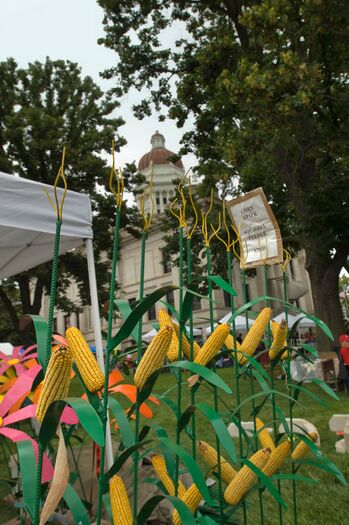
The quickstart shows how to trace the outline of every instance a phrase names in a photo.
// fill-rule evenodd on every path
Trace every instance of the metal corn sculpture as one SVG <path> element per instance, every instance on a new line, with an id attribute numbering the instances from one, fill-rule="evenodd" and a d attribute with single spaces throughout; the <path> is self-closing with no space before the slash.
<path id="1" fill-rule="evenodd" d="M 174 325 L 170 316 L 164 309 L 160 309 L 158 313 L 158 319 L 160 328 L 164 328 L 169 325 L 173 330 L 172 338 L 170 344 L 167 354 L 167 357 L 170 362 L 178 360 L 178 350 L 179 346 L 178 333 L 176 333 L 174 329 Z"/>
<path id="2" fill-rule="evenodd" d="M 269 432 L 265 427 L 264 423 L 261 419 L 257 418 L 255 420 L 256 428 L 257 433 L 258 431 L 258 437 L 260 444 L 262 448 L 269 448 L 272 452 L 275 448 L 275 446 L 272 438 Z"/>
<path id="3" fill-rule="evenodd" d="M 182 497 L 180 498 L 185 504 L 188 508 L 191 513 L 195 512 L 202 498 L 201 494 L 199 490 L 195 484 L 192 484 Z M 178 510 L 174 510 L 172 517 L 173 521 L 173 525 L 182 525 L 182 522 L 177 511 Z"/>
<path id="4" fill-rule="evenodd" d="M 265 466 L 262 471 L 265 475 L 270 476 L 280 469 L 284 463 L 289 453 L 291 448 L 291 444 L 288 439 L 277 446 L 272 452 Z"/>
<path id="5" fill-rule="evenodd" d="M 169 475 L 167 470 L 165 461 L 163 456 L 159 455 L 153 455 L 151 459 L 152 465 L 157 475 L 167 491 L 170 496 L 175 496 L 175 489 L 173 481 Z M 178 479 L 178 497 L 182 499 L 185 493 L 186 493 L 186 489 L 182 482 Z"/>
<path id="6" fill-rule="evenodd" d="M 236 505 L 253 485 L 257 480 L 257 475 L 245 464 L 239 471 L 227 487 L 224 494 L 224 498 L 227 503 L 231 505 Z M 266 448 L 256 452 L 249 460 L 261 471 L 267 463 L 270 456 L 270 448 Z"/>
<path id="7" fill-rule="evenodd" d="M 261 340 L 270 320 L 272 309 L 267 307 L 262 309 L 246 336 L 240 347 L 240 351 L 241 353 L 238 358 L 240 366 L 247 362 L 248 358 L 241 354 L 245 354 L 252 357 L 258 345 Z"/>
<path id="8" fill-rule="evenodd" d="M 269 351 L 269 358 L 272 360 L 276 358 L 286 345 L 287 327 L 286 321 L 282 320 L 280 324 L 272 320 L 271 326 L 271 330 L 273 337 L 273 341 L 271 347 Z M 287 356 L 287 351 L 285 353 Z"/>
<path id="9" fill-rule="evenodd" d="M 66 338 L 72 353 L 73 358 L 85 384 L 88 390 L 93 393 L 101 389 L 104 385 L 104 376 L 88 344 L 83 335 L 78 328 L 71 327 L 66 330 Z"/>
<path id="10" fill-rule="evenodd" d="M 214 358 L 221 348 L 230 332 L 230 324 L 222 324 L 217 326 L 210 336 L 203 345 L 195 358 L 194 362 L 201 365 L 205 366 L 210 360 Z"/>
<path id="11" fill-rule="evenodd" d="M 309 447 L 304 441 L 300 441 L 297 446 L 293 451 L 291 456 L 293 461 L 304 459 L 308 454 L 310 452 L 310 448 Z M 316 442 L 318 438 L 318 434 L 315 432 L 311 432 L 308 437 L 315 443 Z"/>
<path id="12" fill-rule="evenodd" d="M 185 334 L 183 332 L 182 334 L 182 349 L 183 353 L 187 359 L 190 359 L 190 343 Z M 193 354 L 194 360 L 198 354 L 200 350 L 200 347 L 198 343 L 194 340 L 193 341 Z M 176 334 L 177 334 L 177 339 L 179 336 L 179 326 L 177 323 L 173 323 L 173 327 Z M 178 351 L 177 354 L 178 356 Z"/>
<path id="13" fill-rule="evenodd" d="M 218 455 L 216 450 L 211 446 L 207 443 L 203 441 L 199 441 L 197 445 L 198 445 L 198 449 L 202 457 L 209 467 L 214 470 L 217 470 L 218 462 Z M 235 476 L 236 476 L 237 472 L 225 458 L 221 454 L 220 458 L 221 466 L 221 476 L 225 483 L 229 484 Z"/>
<path id="14" fill-rule="evenodd" d="M 142 388 L 150 375 L 162 365 L 165 359 L 171 343 L 173 332 L 172 326 L 165 326 L 163 329 L 162 327 L 152 340 L 140 361 L 134 376 L 134 384 L 140 389 Z"/>
<path id="15" fill-rule="evenodd" d="M 72 358 L 70 349 L 66 346 L 60 346 L 52 352 L 48 365 L 38 403 L 36 414 L 37 418 L 40 423 L 43 421 L 45 414 L 51 403 L 57 400 L 63 400 L 67 397 L 71 378 Z"/>
<path id="16" fill-rule="evenodd" d="M 115 475 L 110 479 L 109 483 L 109 487 L 111 508 L 113 520 L 114 525 L 133 525 L 133 518 L 128 496 L 124 483 L 121 477 Z"/>

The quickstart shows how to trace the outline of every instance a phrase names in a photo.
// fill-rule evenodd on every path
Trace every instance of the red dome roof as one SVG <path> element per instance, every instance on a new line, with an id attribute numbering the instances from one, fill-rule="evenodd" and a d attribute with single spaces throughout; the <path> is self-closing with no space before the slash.
<path id="1" fill-rule="evenodd" d="M 152 149 L 147 153 L 143 155 L 139 161 L 138 168 L 139 171 L 143 171 L 149 166 L 152 160 L 154 165 L 166 165 L 171 163 L 170 158 L 176 155 L 165 147 L 165 140 L 162 134 L 156 132 L 151 138 Z M 182 162 L 179 158 L 174 164 L 179 168 L 185 169 Z"/>

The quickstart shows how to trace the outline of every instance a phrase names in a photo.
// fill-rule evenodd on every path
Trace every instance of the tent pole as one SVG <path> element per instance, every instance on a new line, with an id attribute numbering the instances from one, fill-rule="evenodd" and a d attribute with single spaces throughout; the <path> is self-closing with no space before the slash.
<path id="1" fill-rule="evenodd" d="M 103 349 L 99 311 L 97 287 L 93 248 L 93 243 L 92 239 L 85 239 L 87 259 L 89 280 L 91 304 L 91 315 L 94 332 L 97 360 L 103 373 L 105 369 Z M 107 423 L 106 432 L 106 457 L 107 467 L 110 468 L 113 463 L 113 455 L 111 437 L 110 425 Z"/>

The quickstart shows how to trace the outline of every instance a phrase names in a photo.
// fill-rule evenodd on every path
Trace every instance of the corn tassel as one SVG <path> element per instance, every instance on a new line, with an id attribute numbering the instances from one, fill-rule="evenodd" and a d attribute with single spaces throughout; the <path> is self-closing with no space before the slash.
<path id="1" fill-rule="evenodd" d="M 240 347 L 240 352 L 252 357 L 258 345 L 261 340 L 266 329 L 268 325 L 272 312 L 270 308 L 263 308 L 263 310 L 261 311 L 248 332 Z M 238 356 L 239 364 L 242 365 L 247 362 L 248 358 L 241 354 Z"/>
<path id="2" fill-rule="evenodd" d="M 235 477 L 228 486 L 225 491 L 224 496 L 226 502 L 231 505 L 236 505 L 257 480 L 257 475 L 245 464 L 239 471 Z M 268 448 L 257 451 L 249 460 L 259 469 L 262 470 L 266 464 L 270 456 L 270 450 Z"/>
<path id="3" fill-rule="evenodd" d="M 275 450 L 275 446 L 272 438 L 269 432 L 266 428 L 264 428 L 263 429 L 264 425 L 263 421 L 258 418 L 256 418 L 256 430 L 258 433 L 258 437 L 260 444 L 262 448 L 270 448 L 272 452 L 273 451 Z"/>
<path id="4" fill-rule="evenodd" d="M 62 399 L 63 400 L 67 397 L 71 378 L 72 357 L 70 349 L 66 346 L 61 346 L 52 352 L 45 375 L 37 407 L 36 414 L 37 419 L 41 423 L 43 420 L 47 410 L 52 402 Z"/>
<path id="5" fill-rule="evenodd" d="M 167 353 L 167 357 L 170 362 L 176 361 L 178 358 L 178 352 L 179 344 L 178 337 L 174 329 L 173 332 L 171 342 Z M 158 313 L 158 317 L 160 328 L 163 328 L 167 326 L 171 326 L 173 328 L 174 325 L 170 316 L 164 309 L 160 309 Z"/>
<path id="6" fill-rule="evenodd" d="M 96 392 L 104 386 L 104 376 L 85 338 L 78 328 L 71 327 L 66 330 L 66 337 L 73 356 L 74 360 L 85 385 L 90 392 Z"/>
<path id="7" fill-rule="evenodd" d="M 191 513 L 195 512 L 202 498 L 201 494 L 199 490 L 195 484 L 192 484 L 181 499 L 185 504 L 188 508 Z M 175 511 L 174 509 L 172 517 L 173 521 L 173 525 L 182 525 L 182 522 L 176 509 Z"/>
<path id="8" fill-rule="evenodd" d="M 217 354 L 223 345 L 226 339 L 230 332 L 230 324 L 222 324 L 217 326 L 210 336 L 206 341 L 197 355 L 194 361 L 195 363 L 200 364 L 204 366 Z"/>
<path id="9" fill-rule="evenodd" d="M 309 447 L 304 441 L 300 441 L 297 446 L 293 451 L 291 456 L 293 461 L 304 459 L 308 454 L 310 452 L 310 448 Z M 317 433 L 315 432 L 311 432 L 308 436 L 314 443 L 317 441 L 318 437 Z"/>
<path id="10" fill-rule="evenodd" d="M 274 332 L 272 345 L 269 351 L 269 357 L 271 360 L 275 359 L 282 350 L 286 345 L 287 327 L 286 321 L 282 320 L 280 324 L 279 323 L 275 332 Z"/>
<path id="11" fill-rule="evenodd" d="M 170 325 L 160 329 L 152 340 L 139 363 L 134 376 L 134 382 L 137 387 L 141 389 L 150 375 L 162 365 L 164 361 L 172 340 L 173 329 Z"/>
<path id="12" fill-rule="evenodd" d="M 203 458 L 209 467 L 217 471 L 218 469 L 218 455 L 216 450 L 211 446 L 207 443 L 203 441 L 198 441 L 198 449 Z M 220 456 L 221 470 L 221 476 L 225 483 L 229 484 L 236 475 L 238 473 L 222 455 Z"/>
<path id="13" fill-rule="evenodd" d="M 275 472 L 281 468 L 284 463 L 289 452 L 291 447 L 289 440 L 286 440 L 277 446 L 272 452 L 265 467 L 262 470 L 264 474 L 268 476 L 272 476 Z"/>
<path id="14" fill-rule="evenodd" d="M 174 484 L 170 476 L 169 476 L 163 456 L 159 455 L 153 455 L 151 459 L 152 464 L 154 469 L 165 488 L 170 496 L 175 496 L 175 489 Z M 182 498 L 186 492 L 186 488 L 180 480 L 178 480 L 178 497 Z"/>
<path id="15" fill-rule="evenodd" d="M 114 525 L 133 525 L 133 520 L 132 513 L 126 488 L 122 479 L 119 476 L 115 475 L 109 480 L 110 501 L 113 520 Z"/>
<path id="16" fill-rule="evenodd" d="M 190 343 L 185 334 L 183 332 L 182 334 L 182 347 L 183 353 L 187 359 L 190 359 Z M 198 343 L 194 340 L 193 341 L 193 358 L 195 359 L 198 354 L 200 350 L 200 347 Z M 173 326 L 178 338 L 179 338 L 179 326 L 177 323 L 173 323 Z"/>

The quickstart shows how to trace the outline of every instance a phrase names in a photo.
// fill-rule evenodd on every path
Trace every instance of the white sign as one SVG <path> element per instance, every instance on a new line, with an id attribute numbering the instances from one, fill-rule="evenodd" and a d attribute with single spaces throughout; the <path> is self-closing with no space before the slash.
<path id="1" fill-rule="evenodd" d="M 258 188 L 241 197 L 226 202 L 233 224 L 239 235 L 240 249 L 240 264 L 241 268 L 252 268 L 258 265 L 280 263 L 283 259 L 283 251 L 282 240 L 279 227 L 271 208 L 265 196 L 262 188 Z"/>

